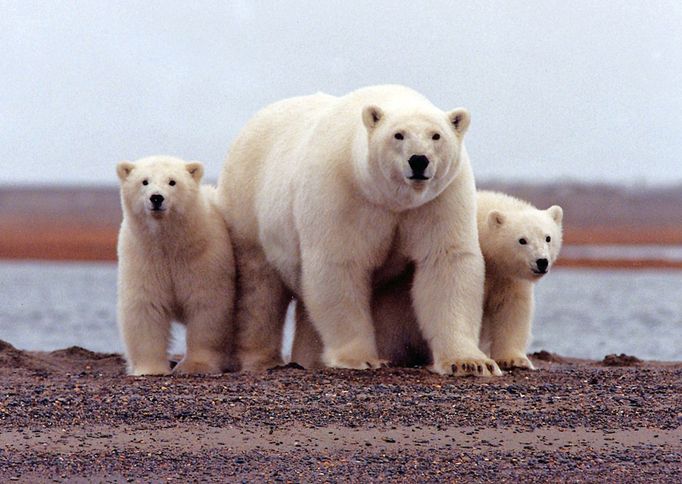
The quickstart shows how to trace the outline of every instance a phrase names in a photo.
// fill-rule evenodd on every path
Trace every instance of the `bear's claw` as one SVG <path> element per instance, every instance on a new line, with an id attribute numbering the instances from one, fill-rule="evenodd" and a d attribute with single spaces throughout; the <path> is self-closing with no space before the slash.
<path id="1" fill-rule="evenodd" d="M 500 368 L 509 371 L 513 369 L 521 369 L 534 370 L 536 369 L 532 363 L 527 357 L 523 356 L 524 357 L 518 357 L 496 358 L 495 360 L 498 364 Z"/>
<path id="2" fill-rule="evenodd" d="M 436 364 L 429 367 L 429 370 L 442 375 L 448 375 L 446 374 L 469 376 L 467 375 L 480 376 L 501 376 L 502 372 L 494 360 L 486 359 L 482 361 L 477 358 L 472 358 L 474 359 L 450 363 L 451 362 Z"/>

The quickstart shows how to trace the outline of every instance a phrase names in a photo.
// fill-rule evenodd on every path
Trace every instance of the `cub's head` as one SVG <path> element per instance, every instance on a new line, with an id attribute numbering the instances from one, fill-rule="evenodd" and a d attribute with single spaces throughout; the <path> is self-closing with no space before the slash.
<path id="1" fill-rule="evenodd" d="M 545 210 L 540 210 L 530 207 L 524 210 L 505 211 L 493 210 L 488 213 L 486 230 L 480 234 L 481 244 L 486 260 L 486 264 L 491 263 L 507 276 L 535 281 L 547 274 L 559 255 L 562 243 L 562 225 L 563 211 L 560 206 L 555 205 Z"/>
<path id="2" fill-rule="evenodd" d="M 462 154 L 463 139 L 470 122 L 470 115 L 466 109 L 460 108 L 446 113 L 434 108 L 425 106 L 414 109 L 409 108 L 384 110 L 376 105 L 364 106 L 362 117 L 368 136 L 368 165 L 366 169 L 372 184 L 399 209 L 409 209 L 430 201 L 443 191 L 457 175 Z"/>
<path id="3" fill-rule="evenodd" d="M 203 165 L 199 162 L 186 162 L 180 159 L 166 156 L 153 156 L 141 159 L 134 163 L 124 161 L 117 164 L 117 173 L 120 180 L 122 204 L 126 215 L 137 217 L 149 217 L 153 219 L 160 220 L 189 211 L 196 200 L 200 182 L 203 174 Z"/>

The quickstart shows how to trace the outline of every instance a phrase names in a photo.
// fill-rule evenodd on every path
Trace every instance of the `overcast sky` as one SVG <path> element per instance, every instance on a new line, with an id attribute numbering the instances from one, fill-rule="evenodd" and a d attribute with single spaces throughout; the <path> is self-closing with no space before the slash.
<path id="1" fill-rule="evenodd" d="M 209 178 L 216 178 L 230 143 L 244 123 L 258 108 L 281 98 L 320 91 L 341 95 L 360 86 L 382 83 L 402 83 L 422 92 L 445 111 L 463 105 L 473 113 L 467 143 L 477 178 L 537 181 L 565 178 L 597 181 L 661 183 L 682 181 L 682 3 L 678 1 L 556 1 L 482 2 L 252 1 L 52 1 L 0 0 L 0 183 L 116 183 L 115 162 L 162 152 L 205 162 Z"/>

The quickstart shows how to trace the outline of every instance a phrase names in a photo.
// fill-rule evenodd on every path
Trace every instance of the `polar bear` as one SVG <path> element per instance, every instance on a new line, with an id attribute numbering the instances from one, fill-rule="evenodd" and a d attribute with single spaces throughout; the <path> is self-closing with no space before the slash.
<path id="1" fill-rule="evenodd" d="M 281 364 L 282 323 L 292 296 L 309 316 L 323 343 L 322 360 L 327 367 L 362 369 L 383 364 L 376 347 L 370 303 L 373 286 L 401 271 L 410 260 L 416 267 L 411 295 L 420 331 L 433 353 L 432 370 L 440 374 L 467 373 L 482 375 L 501 374 L 499 367 L 478 348 L 483 299 L 484 265 L 477 237 L 474 180 L 463 140 L 471 119 L 467 110 L 460 108 L 444 113 L 420 94 L 403 86 L 387 85 L 362 88 L 340 98 L 322 93 L 283 100 L 264 108 L 249 121 L 233 144 L 218 183 L 219 201 L 233 237 L 239 286 L 237 299 L 238 355 L 244 370 L 257 370 Z"/>
<path id="2" fill-rule="evenodd" d="M 504 369 L 516 367 L 534 369 L 526 355 L 526 349 L 530 335 L 534 301 L 534 283 L 548 273 L 558 256 L 562 245 L 562 208 L 556 205 L 542 211 L 524 201 L 498 192 L 479 191 L 477 195 L 478 206 L 477 215 L 480 242 L 486 265 L 485 290 L 481 337 L 481 348 Z M 374 291 L 372 306 L 379 356 L 396 366 L 428 365 L 432 358 L 427 344 L 418 332 L 413 309 L 408 298 L 414 272 L 409 269 Z M 296 330 L 292 355 L 292 360 L 304 366 L 313 368 L 321 366 L 320 357 L 322 349 L 319 338 L 303 311 L 296 312 Z"/>
<path id="3" fill-rule="evenodd" d="M 481 337 L 481 346 L 502 368 L 509 369 L 516 367 L 533 369 L 533 365 L 525 355 L 530 337 L 534 306 L 534 283 L 547 274 L 559 255 L 562 244 L 562 228 L 563 210 L 556 204 L 545 210 L 540 210 L 527 202 L 499 192 L 481 191 L 478 195 L 478 225 L 480 242 L 486 265 L 485 301 Z"/>
<path id="4" fill-rule="evenodd" d="M 220 373 L 230 365 L 230 348 L 233 337 L 234 275 L 235 269 L 232 250 L 226 224 L 215 204 L 215 188 L 200 185 L 204 165 L 167 156 L 152 156 L 133 163 L 125 161 L 116 165 L 120 183 L 123 218 L 118 241 L 118 316 L 119 328 L 125 345 L 129 373 L 133 375 L 166 374 L 171 372 L 167 354 L 170 338 L 171 319 L 187 325 L 187 348 L 185 357 L 173 370 L 177 373 Z"/>

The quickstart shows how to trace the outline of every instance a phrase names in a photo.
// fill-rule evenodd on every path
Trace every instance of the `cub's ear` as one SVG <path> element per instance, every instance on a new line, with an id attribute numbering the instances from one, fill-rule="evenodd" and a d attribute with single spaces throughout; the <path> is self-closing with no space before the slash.
<path id="1" fill-rule="evenodd" d="M 363 109 L 362 116 L 364 125 L 366 126 L 367 130 L 371 132 L 378 124 L 384 116 L 382 109 L 377 106 L 373 105 L 368 105 Z"/>
<path id="2" fill-rule="evenodd" d="M 461 137 L 465 134 L 469 126 L 470 122 L 470 115 L 467 109 L 463 108 L 457 108 L 447 113 L 447 115 L 449 120 L 454 129 L 456 134 Z"/>
<path id="3" fill-rule="evenodd" d="M 487 220 L 488 225 L 492 227 L 498 227 L 502 226 L 505 222 L 506 218 L 504 214 L 498 210 L 493 210 L 488 213 Z"/>
<path id="4" fill-rule="evenodd" d="M 193 161 L 186 164 L 186 168 L 196 183 L 200 182 L 203 176 L 204 172 L 204 167 L 202 163 L 197 161 Z"/>
<path id="5" fill-rule="evenodd" d="M 131 172 L 134 168 L 134 164 L 128 161 L 122 161 L 117 164 L 116 171 L 120 181 L 125 181 Z"/>
<path id="6" fill-rule="evenodd" d="M 554 205 L 547 209 L 548 213 L 557 224 L 561 224 L 562 223 L 563 215 L 563 210 L 560 206 L 556 205 Z"/>

